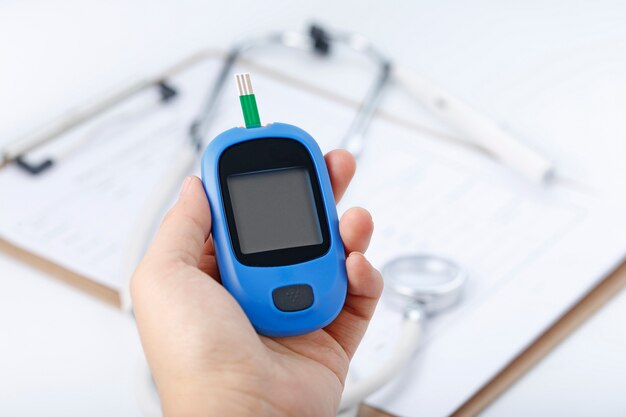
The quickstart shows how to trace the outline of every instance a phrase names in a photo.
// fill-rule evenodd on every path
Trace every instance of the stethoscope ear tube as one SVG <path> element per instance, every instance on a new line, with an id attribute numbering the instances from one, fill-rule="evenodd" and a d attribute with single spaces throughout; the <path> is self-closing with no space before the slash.
<path id="1" fill-rule="evenodd" d="M 364 378 L 353 383 L 349 379 L 346 383 L 340 404 L 339 411 L 341 413 L 345 412 L 359 405 L 364 399 L 384 386 L 391 380 L 408 364 L 419 347 L 425 315 L 423 308 L 418 304 L 414 304 L 405 310 L 404 320 L 402 324 L 402 330 L 393 351 L 377 369 L 369 375 Z"/>

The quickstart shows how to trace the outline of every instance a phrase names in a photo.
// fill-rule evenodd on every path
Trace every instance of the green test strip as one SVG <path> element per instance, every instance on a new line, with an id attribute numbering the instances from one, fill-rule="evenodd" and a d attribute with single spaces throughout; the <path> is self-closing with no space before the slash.
<path id="1" fill-rule="evenodd" d="M 249 73 L 237 74 L 235 76 L 240 97 L 240 102 L 244 118 L 246 128 L 254 128 L 261 127 L 261 124 L 256 101 L 251 82 Z"/>

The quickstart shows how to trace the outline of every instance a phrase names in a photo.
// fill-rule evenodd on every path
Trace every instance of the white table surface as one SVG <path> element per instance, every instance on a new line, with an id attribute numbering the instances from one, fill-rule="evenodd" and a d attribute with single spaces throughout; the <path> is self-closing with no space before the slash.
<path id="1" fill-rule="evenodd" d="M 493 30 L 489 51 L 476 65 L 490 66 L 515 58 L 515 47 L 531 47 L 524 42 L 539 31 L 547 31 L 553 17 L 558 24 L 548 41 L 565 44 L 578 33 L 591 38 L 626 37 L 623 25 L 626 9 L 619 3 L 603 2 L 573 7 L 571 2 L 521 2 L 514 7 L 508 2 L 484 1 L 468 4 L 407 2 L 391 7 L 387 1 L 367 5 L 362 2 L 227 2 L 219 3 L 178 1 L 174 2 L 134 1 L 89 2 L 64 0 L 56 2 L 4 2 L 0 11 L 0 142 L 78 102 L 136 74 L 147 73 L 205 45 L 222 47 L 243 34 L 288 27 L 297 30 L 312 19 L 363 33 L 374 40 L 392 56 L 453 90 L 488 112 L 501 117 L 493 90 L 482 95 L 458 67 L 462 57 L 450 55 L 451 50 L 463 51 L 481 48 L 465 39 Z M 141 348 L 131 317 L 0 253 L 0 415 L 23 416 L 139 416 L 133 385 Z M 626 315 L 626 295 L 624 291 L 484 412 L 483 416 L 570 415 L 626 416 L 626 367 L 624 319 Z M 585 33 L 584 25 L 576 26 L 586 18 L 602 20 L 602 31 Z M 519 16 L 537 16 L 536 26 L 516 23 Z M 501 40 L 498 32 L 504 28 L 518 35 Z"/>

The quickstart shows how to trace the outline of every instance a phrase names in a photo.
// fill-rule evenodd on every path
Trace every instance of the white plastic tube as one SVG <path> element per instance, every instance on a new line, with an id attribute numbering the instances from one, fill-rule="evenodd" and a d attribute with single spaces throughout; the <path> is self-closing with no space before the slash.
<path id="1" fill-rule="evenodd" d="M 406 91 L 429 109 L 435 116 L 461 133 L 465 139 L 485 150 L 504 164 L 517 171 L 533 181 L 542 182 L 550 178 L 553 174 L 553 163 L 518 140 L 498 126 L 494 121 L 472 108 L 464 102 L 444 91 L 428 80 L 405 68 L 394 66 L 393 75 Z"/>
<path id="2" fill-rule="evenodd" d="M 395 378 L 400 372 L 410 361 L 418 349 L 422 332 L 424 312 L 416 308 L 406 314 L 402 326 L 402 330 L 397 343 L 393 351 L 373 373 L 353 383 L 348 379 L 341 401 L 339 409 L 341 415 L 358 406 L 364 399 L 378 390 Z"/>

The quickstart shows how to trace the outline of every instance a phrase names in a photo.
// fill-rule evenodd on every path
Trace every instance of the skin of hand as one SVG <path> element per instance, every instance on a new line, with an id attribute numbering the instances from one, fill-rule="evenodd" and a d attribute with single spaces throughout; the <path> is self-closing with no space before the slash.
<path id="1" fill-rule="evenodd" d="M 240 306 L 221 284 L 210 233 L 211 221 L 210 208 L 200 180 L 196 177 L 188 177 L 184 182 L 178 201 L 165 217 L 151 246 L 133 276 L 131 290 L 136 320 L 144 350 L 159 392 L 164 416 L 334 416 L 337 411 L 349 363 L 368 326 L 383 287 L 381 274 L 364 258 L 373 230 L 373 222 L 368 212 L 360 208 L 351 208 L 340 219 L 340 232 L 347 254 L 348 291 L 344 308 L 336 319 L 327 327 L 302 336 L 279 338 L 262 337 L 256 333 Z M 325 157 L 336 201 L 342 197 L 355 171 L 355 160 L 347 151 L 332 151 Z"/>

